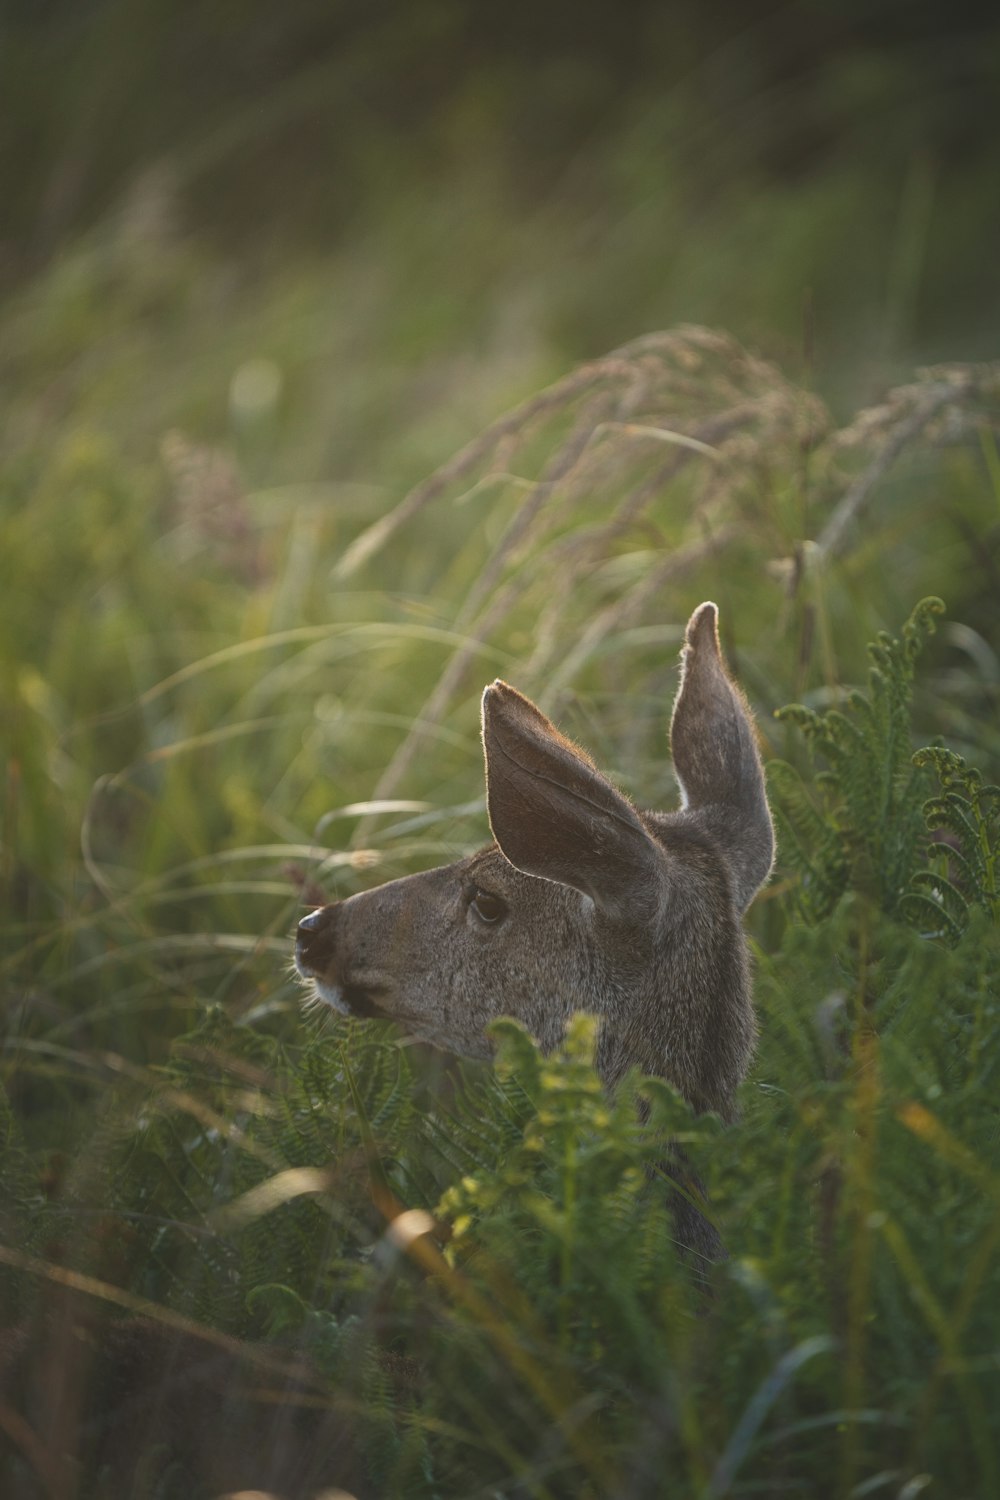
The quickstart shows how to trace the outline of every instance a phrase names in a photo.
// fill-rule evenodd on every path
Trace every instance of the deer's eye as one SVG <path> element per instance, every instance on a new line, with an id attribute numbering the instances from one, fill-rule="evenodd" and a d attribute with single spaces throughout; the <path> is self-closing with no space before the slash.
<path id="1" fill-rule="evenodd" d="M 479 919 L 487 925 L 495 925 L 501 922 L 506 916 L 508 912 L 507 904 L 500 898 L 480 888 L 476 887 L 473 891 L 470 904 Z"/>

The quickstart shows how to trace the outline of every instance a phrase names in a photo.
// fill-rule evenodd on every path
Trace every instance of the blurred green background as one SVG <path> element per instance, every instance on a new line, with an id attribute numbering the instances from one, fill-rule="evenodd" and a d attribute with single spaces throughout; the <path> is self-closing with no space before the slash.
<path id="1" fill-rule="evenodd" d="M 0 71 L 0 358 L 4 695 L 35 745 L 41 723 L 59 745 L 59 775 L 22 753 L 17 775 L 66 786 L 82 760 L 88 764 L 76 788 L 7 801 L 6 862 L 44 868 L 65 852 L 67 798 L 132 755 L 135 725 L 94 722 L 94 714 L 132 701 L 170 671 L 234 639 L 329 619 L 332 566 L 354 535 L 497 414 L 574 365 L 651 330 L 694 321 L 723 328 L 775 360 L 792 382 L 820 393 L 841 421 L 922 363 L 995 355 L 1000 308 L 1000 25 L 993 6 L 869 3 L 504 4 L 205 1 L 187 6 L 142 0 L 11 3 L 4 8 Z M 456 535 L 453 523 L 412 529 L 404 558 L 363 581 L 443 602 L 441 537 Z M 905 584 L 871 625 L 903 618 L 914 599 Z"/>
<path id="2" fill-rule="evenodd" d="M 794 697 L 824 709 L 866 676 L 865 641 L 899 626 L 922 594 L 943 594 L 949 613 L 917 676 L 914 742 L 941 735 L 996 779 L 1000 770 L 1000 480 L 996 375 L 959 376 L 948 421 L 904 433 L 922 390 L 878 406 L 916 367 L 996 358 L 1000 344 L 1000 14 L 995 6 L 844 0 L 591 3 L 297 0 L 6 0 L 0 25 L 0 894 L 8 1197 L 5 1242 L 258 1336 L 250 1293 L 222 1306 L 207 1263 L 95 1230 L 96 1181 L 162 1081 L 177 1038 L 213 1014 L 218 1053 L 266 1046 L 273 1095 L 291 1110 L 318 1052 L 287 969 L 292 924 L 306 905 L 453 857 L 485 837 L 476 697 L 498 671 L 537 696 L 640 801 L 668 805 L 676 794 L 663 748 L 683 619 L 703 597 L 719 600 L 727 652 L 759 716 L 766 752 L 804 764 L 800 744 L 771 711 Z M 897 1320 L 868 1395 L 860 1375 L 872 1289 L 863 1232 L 871 1202 L 905 1203 L 914 1146 L 899 1124 L 885 1180 L 866 1177 L 851 1067 L 837 1072 L 813 1031 L 831 970 L 866 994 L 867 916 L 804 939 L 786 865 L 749 917 L 761 967 L 762 1057 L 744 1145 L 722 1144 L 715 1176 L 735 1262 L 725 1317 L 736 1330 L 727 1399 L 706 1422 L 721 1450 L 758 1382 L 757 1312 L 775 1358 L 817 1329 L 807 1242 L 846 1290 L 829 1326 L 855 1339 L 845 1395 L 835 1375 L 794 1414 L 805 1423 L 864 1397 L 912 1424 L 899 1369 L 921 1370 L 928 1450 L 870 1452 L 851 1436 L 838 1449 L 839 1495 L 899 1462 L 899 1494 L 922 1462 L 947 1470 L 949 1436 L 1000 1472 L 985 1411 L 944 1380 L 956 1264 L 930 1234 L 939 1182 L 903 1218 L 920 1253 L 877 1286 Z M 218 1137 L 187 1111 L 194 1096 L 245 1122 L 244 1108 L 194 1069 L 151 1156 L 174 1173 L 169 1212 L 137 1170 L 121 1214 L 199 1223 L 230 1191 Z M 619 393 L 646 356 L 635 349 L 602 365 L 609 387 L 533 405 L 535 392 L 644 335 L 682 323 L 727 330 L 657 344 L 665 364 L 633 406 Z M 478 433 L 519 401 L 526 412 L 364 559 L 347 549 Z M 726 478 L 701 463 L 653 484 L 662 452 L 619 444 L 629 415 L 720 447 Z M 814 564 L 809 545 L 894 435 L 904 434 L 840 552 Z M 337 1035 L 407 1149 L 385 1052 L 358 1028 Z M 975 1161 L 988 1137 L 978 1060 L 954 1091 L 950 1129 Z M 979 1270 L 957 1321 L 974 1341 L 989 1300 L 987 1191 L 967 1219 Z M 890 1099 L 935 1098 L 922 1044 L 906 1042 Z M 961 972 L 982 1053 L 995 1035 L 996 993 Z M 341 1077 L 324 1076 L 335 1134 L 360 1130 Z M 782 1108 L 802 1159 L 782 1161 L 770 1112 Z M 687 1422 L 694 1494 L 712 1467 Z M 340 1249 L 360 1278 L 367 1222 Z M 6 1317 L 22 1306 L 30 1280 L 4 1283 Z M 780 1174 L 784 1217 L 772 1241 L 769 1195 Z M 424 1059 L 417 1083 L 434 1099 L 440 1064 Z M 820 1443 L 811 1459 L 815 1487 L 834 1463 Z M 425 1493 L 401 1457 L 399 1494 Z M 578 438 L 588 461 L 558 470 Z M 977 1345 L 972 1374 L 995 1369 Z"/>
<path id="3" fill-rule="evenodd" d="M 348 320 L 342 301 L 321 302 L 308 274 L 324 274 L 329 296 L 350 271 L 350 305 L 395 312 L 394 358 L 411 367 L 447 347 L 477 361 L 528 346 L 570 361 L 679 320 L 717 322 L 798 364 L 814 360 L 823 380 L 850 371 L 854 387 L 919 360 L 989 356 L 996 317 L 997 165 L 1000 88 L 996 13 L 990 5 L 763 3 L 506 4 L 353 4 L 298 0 L 279 8 L 234 0 L 175 6 L 144 1 L 20 4 L 6 6 L 0 78 L 4 101 L 0 267 L 8 292 L 32 283 L 84 237 L 112 231 L 195 247 L 228 273 L 213 299 L 230 328 L 275 294 L 277 272 L 300 296 L 278 321 L 323 321 L 327 340 Z M 184 317 L 177 304 L 160 312 L 171 327 Z M 183 301 L 177 266 L 165 279 Z"/>

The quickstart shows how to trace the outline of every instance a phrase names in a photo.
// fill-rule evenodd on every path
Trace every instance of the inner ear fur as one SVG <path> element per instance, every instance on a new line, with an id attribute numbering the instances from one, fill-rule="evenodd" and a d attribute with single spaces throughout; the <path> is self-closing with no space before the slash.
<path id="1" fill-rule="evenodd" d="M 488 810 L 494 838 L 509 863 L 526 873 L 568 885 L 591 897 L 608 914 L 618 918 L 641 914 L 656 900 L 664 856 L 645 829 L 630 802 L 598 771 L 590 757 L 567 740 L 529 699 L 499 679 L 484 691 L 482 715 Z"/>

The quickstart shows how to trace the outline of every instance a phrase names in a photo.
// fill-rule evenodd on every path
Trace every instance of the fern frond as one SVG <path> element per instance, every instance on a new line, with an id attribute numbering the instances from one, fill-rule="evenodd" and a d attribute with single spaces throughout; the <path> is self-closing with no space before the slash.
<path id="1" fill-rule="evenodd" d="M 934 833 L 951 835 L 949 839 L 939 841 L 948 869 L 922 871 L 913 883 L 916 896 L 928 892 L 948 909 L 957 930 L 949 929 L 946 941 L 957 942 L 967 927 L 971 908 L 979 906 L 995 924 L 1000 925 L 1000 787 L 985 783 L 981 773 L 956 752 L 937 744 L 920 749 L 912 756 L 915 767 L 933 770 L 941 786 L 941 794 L 927 799 L 922 809 L 927 828 Z"/>
<path id="2" fill-rule="evenodd" d="M 909 924 L 929 937 L 938 938 L 953 946 L 963 935 L 968 920 L 967 904 L 959 891 L 945 878 L 924 870 L 915 876 L 913 885 L 901 900 L 901 912 Z"/>
<path id="3" fill-rule="evenodd" d="M 901 901 L 922 861 L 926 832 L 920 813 L 925 770 L 912 760 L 910 720 L 914 663 L 944 604 L 934 597 L 919 602 L 897 639 L 883 631 L 869 647 L 871 662 L 867 691 L 852 689 L 842 706 L 821 713 L 797 703 L 778 710 L 776 717 L 801 729 L 813 763 L 825 762 L 814 771 L 814 794 L 789 770 L 780 770 L 773 780 L 779 828 L 790 840 L 782 845 L 799 877 L 798 899 L 807 920 L 816 921 L 826 915 L 848 886 L 870 891 L 887 914 L 901 914 Z"/>

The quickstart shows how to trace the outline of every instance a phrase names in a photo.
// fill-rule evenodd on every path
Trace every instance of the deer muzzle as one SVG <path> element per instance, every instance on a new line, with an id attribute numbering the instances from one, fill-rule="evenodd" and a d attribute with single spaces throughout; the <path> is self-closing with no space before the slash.
<path id="1" fill-rule="evenodd" d="M 346 961 L 342 943 L 338 941 L 338 918 L 342 903 L 319 908 L 306 916 L 298 923 L 295 950 L 295 965 L 300 976 L 313 983 L 318 998 L 341 1013 L 363 1018 L 378 1018 L 386 1016 L 375 997 L 377 987 L 351 974 L 349 965 Z"/>

